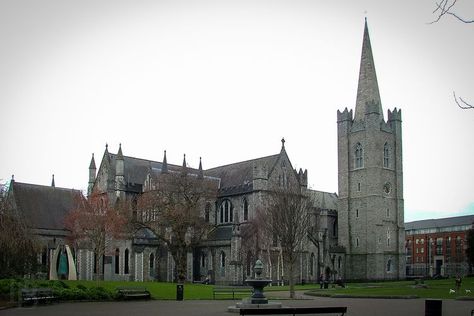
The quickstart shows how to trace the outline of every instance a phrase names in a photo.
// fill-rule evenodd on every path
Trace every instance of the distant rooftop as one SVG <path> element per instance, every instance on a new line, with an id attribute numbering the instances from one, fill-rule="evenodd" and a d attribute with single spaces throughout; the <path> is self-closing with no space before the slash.
<path id="1" fill-rule="evenodd" d="M 464 216 L 452 217 L 447 218 L 433 219 L 421 220 L 410 222 L 405 223 L 405 231 L 414 230 L 438 229 L 459 226 L 471 226 L 474 222 L 474 215 L 468 215 Z"/>

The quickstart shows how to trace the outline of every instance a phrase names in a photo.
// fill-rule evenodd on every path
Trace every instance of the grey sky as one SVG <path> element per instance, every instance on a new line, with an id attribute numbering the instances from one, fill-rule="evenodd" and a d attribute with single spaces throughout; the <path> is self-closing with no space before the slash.
<path id="1" fill-rule="evenodd" d="M 0 179 L 7 180 L 14 174 L 17 181 L 49 185 L 54 172 L 57 186 L 86 189 L 90 154 L 95 152 L 96 162 L 100 162 L 106 141 L 113 153 L 121 142 L 125 155 L 161 161 L 165 148 L 170 163 L 180 164 L 185 152 L 189 165 L 197 167 L 200 155 L 206 168 L 277 153 L 280 149 L 280 139 L 285 136 L 287 151 L 295 168 L 308 168 L 311 188 L 333 192 L 337 192 L 336 111 L 354 107 L 362 41 L 364 17 L 367 15 L 385 119 L 387 109 L 402 108 L 403 128 L 405 216 L 407 220 L 474 213 L 474 148 L 474 111 L 461 111 L 452 100 L 453 90 L 474 103 L 473 83 L 474 27 L 448 18 L 430 26 L 435 0 L 361 1 L 269 1 L 216 0 L 212 1 L 0 1 L 0 123 L 3 129 L 0 160 Z M 474 0 L 459 0 L 458 11 L 466 17 L 474 17 Z"/>

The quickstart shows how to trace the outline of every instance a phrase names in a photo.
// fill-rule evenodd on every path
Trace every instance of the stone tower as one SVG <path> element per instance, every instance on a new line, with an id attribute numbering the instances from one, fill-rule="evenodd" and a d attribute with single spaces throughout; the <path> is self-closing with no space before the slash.
<path id="1" fill-rule="evenodd" d="M 387 121 L 384 120 L 368 29 L 366 20 L 364 32 L 355 112 L 346 110 L 337 113 L 338 135 L 338 230 L 339 244 L 346 248 L 345 279 L 396 279 L 405 277 L 404 248 L 404 213 L 403 190 L 401 110 L 388 111 Z"/>

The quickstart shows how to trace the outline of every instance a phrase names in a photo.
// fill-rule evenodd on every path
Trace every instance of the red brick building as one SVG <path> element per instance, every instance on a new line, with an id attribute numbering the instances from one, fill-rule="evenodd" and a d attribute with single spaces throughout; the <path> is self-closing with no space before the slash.
<path id="1" fill-rule="evenodd" d="M 405 223 L 406 276 L 451 276 L 459 274 L 466 275 L 469 271 L 469 267 L 466 255 L 467 241 L 467 233 L 469 229 L 473 228 L 474 219 L 474 215 L 447 218 L 423 220 Z"/>

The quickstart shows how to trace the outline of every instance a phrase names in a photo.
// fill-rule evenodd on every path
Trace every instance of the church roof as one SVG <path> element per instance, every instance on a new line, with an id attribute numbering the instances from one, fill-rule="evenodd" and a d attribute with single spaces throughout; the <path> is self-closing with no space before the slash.
<path id="1" fill-rule="evenodd" d="M 321 209 L 332 210 L 337 210 L 337 203 L 338 197 L 336 193 L 322 192 L 324 191 L 309 190 L 310 198 L 311 196 L 314 207 Z"/>
<path id="2" fill-rule="evenodd" d="M 14 205 L 19 212 L 27 221 L 28 227 L 39 229 L 45 229 L 64 230 L 64 218 L 75 206 L 77 198 L 83 194 L 78 190 L 55 187 L 23 183 L 12 181 L 9 194 L 12 196 Z"/>
<path id="3" fill-rule="evenodd" d="M 204 174 L 211 176 L 216 177 L 221 179 L 221 188 L 227 188 L 243 186 L 247 186 L 252 183 L 253 177 L 253 170 L 254 166 L 265 166 L 268 172 L 275 164 L 279 158 L 279 154 L 249 160 L 221 166 L 206 170 Z"/>
<path id="4" fill-rule="evenodd" d="M 364 119 L 366 113 L 371 112 L 379 113 L 383 119 L 383 114 L 380 95 L 377 80 L 375 65 L 371 45 L 367 23 L 367 21 L 365 21 L 361 58 L 360 65 L 359 78 L 354 121 L 359 121 Z"/>
<path id="5" fill-rule="evenodd" d="M 468 226 L 473 225 L 474 221 L 474 215 L 468 215 L 464 216 L 452 217 L 447 218 L 433 219 L 429 219 L 410 222 L 405 223 L 405 231 L 412 230 L 416 230 L 436 228 L 440 228 L 460 226 Z"/>

